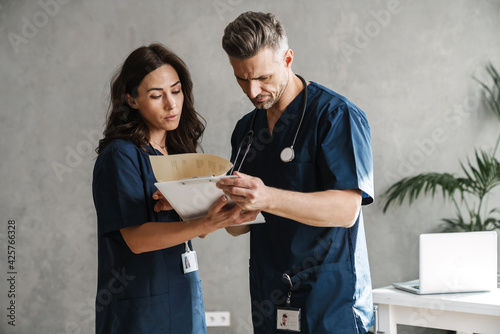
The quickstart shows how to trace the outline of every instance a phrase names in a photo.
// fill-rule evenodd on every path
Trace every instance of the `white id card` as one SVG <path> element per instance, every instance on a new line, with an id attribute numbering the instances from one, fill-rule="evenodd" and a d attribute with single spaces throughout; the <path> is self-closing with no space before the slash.
<path id="1" fill-rule="evenodd" d="M 181 255 L 182 263 L 184 274 L 199 270 L 198 269 L 198 265 L 197 260 L 196 251 L 189 251 L 182 254 Z"/>
<path id="2" fill-rule="evenodd" d="M 300 308 L 277 308 L 277 328 L 278 330 L 294 332 L 300 332 Z"/>

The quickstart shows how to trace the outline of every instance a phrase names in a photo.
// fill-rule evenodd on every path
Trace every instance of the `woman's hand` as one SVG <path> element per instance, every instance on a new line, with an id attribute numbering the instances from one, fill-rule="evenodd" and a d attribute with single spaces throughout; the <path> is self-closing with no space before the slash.
<path id="1" fill-rule="evenodd" d="M 155 212 L 166 211 L 172 210 L 173 208 L 171 205 L 162 194 L 158 189 L 152 196 L 153 198 L 154 199 L 159 201 L 155 204 L 154 209 Z"/>
<path id="2" fill-rule="evenodd" d="M 228 206 L 228 200 L 226 196 L 222 196 L 212 205 L 207 214 L 204 218 L 210 230 L 214 231 L 218 229 L 241 224 L 247 222 L 255 220 L 257 216 L 260 211 L 248 211 L 242 210 L 238 205 Z"/>

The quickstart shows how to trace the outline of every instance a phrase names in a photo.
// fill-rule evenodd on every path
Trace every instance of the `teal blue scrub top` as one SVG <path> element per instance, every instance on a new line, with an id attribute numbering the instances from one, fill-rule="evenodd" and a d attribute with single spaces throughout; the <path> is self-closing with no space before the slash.
<path id="1" fill-rule="evenodd" d="M 156 181 L 149 160 L 149 154 L 154 154 L 150 147 L 148 153 L 126 140 L 114 140 L 100 153 L 95 163 L 92 184 L 94 202 L 97 214 L 98 234 L 98 281 L 96 299 L 96 334 L 176 334 L 181 333 L 204 334 L 206 329 L 199 271 L 183 274 L 181 255 L 185 250 L 184 244 L 161 250 L 137 254 L 132 253 L 121 236 L 120 229 L 149 222 L 174 222 L 180 220 L 175 211 L 154 212 L 153 208 L 155 203 L 152 196 L 156 189 L 154 185 Z"/>
<path id="2" fill-rule="evenodd" d="M 302 333 L 342 333 L 351 334 L 366 333 L 373 324 L 373 311 L 370 275 L 362 211 L 353 227 L 313 227 L 264 212 L 267 223 L 251 225 L 250 268 L 250 288 L 252 303 L 252 314 L 255 333 L 282 333 L 276 330 L 276 307 L 284 307 L 289 287 L 281 279 L 285 272 L 291 277 L 294 284 L 290 307 L 302 309 Z M 256 110 L 244 116 L 236 125 L 232 138 L 232 161 L 234 161 L 240 144 L 249 130 L 253 114 L 257 112 L 254 126 L 255 138 L 240 171 L 261 178 L 266 185 L 282 189 L 308 193 L 327 190 L 362 189 L 362 205 L 369 204 L 374 200 L 370 127 L 364 113 L 344 97 L 312 81 L 307 87 L 308 97 L 305 116 L 294 147 L 295 157 L 293 161 L 285 163 L 280 160 L 280 151 L 291 144 L 300 120 L 304 95 L 303 90 L 288 107 L 277 122 L 271 135 L 268 128 L 265 110 Z"/>

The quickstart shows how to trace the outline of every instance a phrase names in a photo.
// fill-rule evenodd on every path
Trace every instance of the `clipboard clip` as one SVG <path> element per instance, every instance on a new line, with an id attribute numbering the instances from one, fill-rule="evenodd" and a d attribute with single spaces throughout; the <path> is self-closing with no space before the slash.
<path id="1" fill-rule="evenodd" d="M 229 176 L 225 175 L 221 176 L 209 175 L 207 176 L 196 176 L 191 178 L 187 178 L 179 179 L 178 183 L 179 182 L 183 185 L 198 183 L 209 182 L 218 182 L 220 179 L 225 178 L 234 178 L 238 177 L 235 175 L 231 175 Z"/>
<path id="2" fill-rule="evenodd" d="M 186 178 L 182 178 L 177 181 L 181 182 L 190 181 L 195 181 L 201 179 L 213 178 L 216 176 L 214 175 L 209 175 L 205 176 L 197 176 Z"/>

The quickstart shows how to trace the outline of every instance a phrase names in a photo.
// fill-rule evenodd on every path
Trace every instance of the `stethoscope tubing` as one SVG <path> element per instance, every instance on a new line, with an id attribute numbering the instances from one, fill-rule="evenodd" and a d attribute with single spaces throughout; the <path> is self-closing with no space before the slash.
<path id="1" fill-rule="evenodd" d="M 304 78 L 299 75 L 297 75 L 304 85 L 304 99 L 302 109 L 301 118 L 298 126 L 291 146 L 290 147 L 293 151 L 293 148 L 302 124 L 304 118 L 307 105 L 307 83 Z"/>
<path id="2" fill-rule="evenodd" d="M 304 101 L 303 101 L 301 117 L 296 131 L 292 142 L 291 146 L 285 147 L 282 151 L 280 155 L 281 160 L 286 163 L 292 161 L 295 156 L 294 151 L 294 147 L 299 131 L 300 131 L 305 114 L 307 105 L 307 83 L 304 78 L 299 75 L 297 75 L 304 85 Z M 232 175 L 236 165 L 241 152 L 241 150 L 246 141 L 248 141 L 244 154 L 237 170 L 239 171 L 248 153 L 252 143 L 255 136 L 254 127 L 256 117 L 258 110 L 255 110 L 250 124 L 250 128 L 244 137 L 238 148 L 238 149 L 233 166 L 228 174 Z"/>

